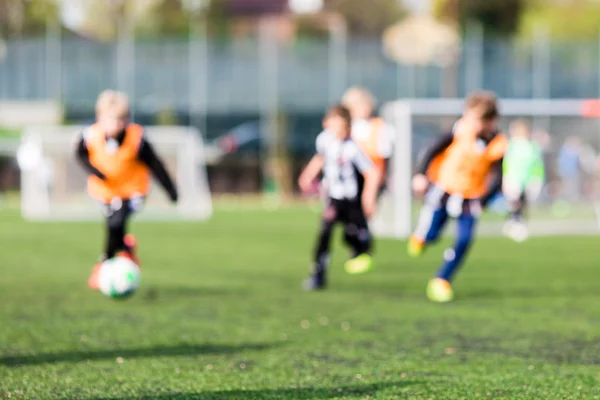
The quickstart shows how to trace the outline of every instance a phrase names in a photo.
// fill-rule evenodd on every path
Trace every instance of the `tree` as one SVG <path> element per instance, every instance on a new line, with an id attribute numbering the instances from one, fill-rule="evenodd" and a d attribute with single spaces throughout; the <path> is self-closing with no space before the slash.
<path id="1" fill-rule="evenodd" d="M 56 17 L 58 8 L 54 0 L 0 0 L 0 35 L 4 36 L 37 34 L 44 31 L 48 18 Z"/>
<path id="2" fill-rule="evenodd" d="M 596 1 L 580 0 L 572 0 L 568 2 L 554 2 L 538 0 L 532 0 L 530 6 L 525 12 L 522 17 L 520 27 L 520 32 L 523 37 L 531 37 L 534 32 L 541 27 L 548 31 L 549 35 L 555 38 L 566 39 L 589 40 L 598 36 L 600 24 L 600 3 Z"/>
<path id="3" fill-rule="evenodd" d="M 482 24 L 486 34 L 495 35 L 512 35 L 519 31 L 519 24 L 521 17 L 527 6 L 527 0 L 434 0 L 433 9 L 434 15 L 439 18 L 447 18 L 459 24 L 463 29 L 472 21 L 477 21 Z"/>
<path id="4" fill-rule="evenodd" d="M 345 0 L 326 0 L 325 7 L 328 11 L 332 11 L 337 12 L 345 17 L 348 25 L 349 33 L 354 35 L 371 36 L 375 36 L 379 37 L 387 27 L 401 19 L 404 15 L 404 11 L 398 0 L 385 0 L 367 1 Z"/>

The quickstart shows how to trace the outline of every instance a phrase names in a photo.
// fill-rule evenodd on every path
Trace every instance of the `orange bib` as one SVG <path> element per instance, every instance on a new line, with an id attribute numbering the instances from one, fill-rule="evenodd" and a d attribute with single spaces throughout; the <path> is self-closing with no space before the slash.
<path id="1" fill-rule="evenodd" d="M 478 198 L 484 195 L 487 190 L 488 177 L 492 165 L 503 157 L 508 145 L 508 141 L 504 134 L 499 134 L 486 145 L 482 140 L 478 138 L 476 132 L 469 128 L 466 124 L 459 121 L 454 132 L 454 139 L 448 148 L 434 159 L 427 172 L 429 179 L 448 193 L 452 195 L 458 195 L 468 199 Z"/>
<path id="2" fill-rule="evenodd" d="M 363 140 L 355 140 L 355 141 L 361 149 L 382 172 L 385 167 L 385 159 L 381 157 L 378 148 L 378 144 L 380 140 L 380 136 L 383 132 L 385 125 L 384 119 L 379 118 L 372 118 L 370 121 L 371 129 L 370 127 L 370 132 L 367 138 Z"/>
<path id="3" fill-rule="evenodd" d="M 109 202 L 115 197 L 126 199 L 136 196 L 147 195 L 150 189 L 151 181 L 151 174 L 149 168 L 138 159 L 138 153 L 143 137 L 143 128 L 136 124 L 131 124 L 127 127 L 123 143 L 117 149 L 108 149 L 105 134 L 96 123 L 88 128 L 85 140 L 89 154 L 90 163 L 105 175 L 107 179 L 103 180 L 93 175 L 88 178 L 88 192 L 94 199 L 104 202 Z"/>

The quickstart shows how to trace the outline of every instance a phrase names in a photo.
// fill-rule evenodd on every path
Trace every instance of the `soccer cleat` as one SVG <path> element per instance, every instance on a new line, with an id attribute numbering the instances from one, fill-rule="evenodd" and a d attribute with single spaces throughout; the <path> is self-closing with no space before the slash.
<path id="1" fill-rule="evenodd" d="M 137 241 L 136 237 L 132 234 L 126 234 L 124 237 L 124 241 L 125 245 L 129 248 L 132 253 L 136 251 L 135 250 L 137 246 Z"/>
<path id="2" fill-rule="evenodd" d="M 322 290 L 326 288 L 326 281 L 324 276 L 320 274 L 316 274 L 311 276 L 303 282 L 302 287 L 304 291 L 311 291 Z"/>
<path id="3" fill-rule="evenodd" d="M 425 242 L 422 240 L 418 238 L 413 235 L 414 236 L 411 236 L 408 242 L 407 251 L 410 257 L 418 257 L 422 255 L 425 248 Z"/>
<path id="4" fill-rule="evenodd" d="M 98 277 L 100 269 L 103 263 L 104 262 L 98 262 L 93 268 L 92 273 L 88 279 L 88 285 L 90 289 L 95 290 L 99 290 L 99 282 Z"/>
<path id="5" fill-rule="evenodd" d="M 453 291 L 451 285 L 447 280 L 440 278 L 435 278 L 430 280 L 427 287 L 427 296 L 430 300 L 434 302 L 443 303 L 450 302 L 453 298 Z"/>
<path id="6" fill-rule="evenodd" d="M 504 235 L 519 243 L 523 242 L 527 239 L 529 235 L 527 227 L 524 223 L 518 221 L 510 220 L 504 224 L 503 231 Z"/>
<path id="7" fill-rule="evenodd" d="M 370 255 L 365 253 L 346 261 L 344 267 L 347 273 L 352 274 L 361 274 L 365 273 L 369 271 L 373 268 L 373 261 Z"/>
<path id="8" fill-rule="evenodd" d="M 126 234 L 124 238 L 124 243 L 127 248 L 125 256 L 129 258 L 137 264 L 141 270 L 141 266 L 137 254 L 137 240 L 133 234 Z"/>

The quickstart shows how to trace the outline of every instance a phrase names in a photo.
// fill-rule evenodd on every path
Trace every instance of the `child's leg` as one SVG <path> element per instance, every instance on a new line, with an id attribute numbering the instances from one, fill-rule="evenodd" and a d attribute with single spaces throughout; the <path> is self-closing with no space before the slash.
<path id="1" fill-rule="evenodd" d="M 525 206 L 525 192 L 522 184 L 518 182 L 512 182 L 508 180 L 503 181 L 502 191 L 505 198 L 508 204 L 509 211 L 508 220 L 510 222 L 521 222 Z"/>
<path id="2" fill-rule="evenodd" d="M 526 205 L 526 197 L 525 192 L 521 192 L 516 196 L 510 199 L 506 198 L 509 204 L 509 211 L 508 220 L 514 222 L 522 222 L 524 218 L 524 213 Z"/>
<path id="3" fill-rule="evenodd" d="M 368 221 L 360 204 L 360 209 L 356 216 L 358 224 L 352 224 L 363 228 L 354 229 L 352 226 L 349 230 L 346 224 L 344 235 L 344 241 L 351 249 L 351 258 L 354 258 L 361 253 L 357 249 L 357 240 L 367 241 L 369 249 L 366 252 L 373 254 L 373 239 L 368 228 Z M 377 195 L 377 200 L 378 204 L 385 191 L 387 186 L 384 184 L 380 186 Z M 362 239 L 358 238 L 359 234 Z"/>
<path id="4" fill-rule="evenodd" d="M 106 258 L 113 258 L 119 251 L 128 250 L 124 240 L 126 232 L 127 222 L 133 211 L 129 200 L 125 200 L 118 204 L 112 204 L 108 209 L 106 221 L 107 225 L 105 249 L 105 254 Z"/>
<path id="5" fill-rule="evenodd" d="M 419 218 L 418 223 L 413 236 L 420 239 L 426 243 L 432 243 L 438 240 L 439 237 L 443 230 L 448 218 L 448 214 L 446 208 L 441 206 L 439 207 L 433 207 L 425 205 L 422 209 Z"/>
<path id="6" fill-rule="evenodd" d="M 104 261 L 115 256 L 120 251 L 125 250 L 130 251 L 125 242 L 126 228 L 127 222 L 129 218 L 135 210 L 129 200 L 119 201 L 114 201 L 110 204 L 105 204 L 104 207 L 106 218 L 106 228 L 105 251 L 98 263 L 94 267 L 91 275 L 88 280 L 88 286 L 93 289 L 98 290 L 98 274 L 101 266 Z M 138 261 L 132 253 L 132 259 L 139 265 Z"/>
<path id="7" fill-rule="evenodd" d="M 457 218 L 457 236 L 453 248 L 447 249 L 444 254 L 444 261 L 436 276 L 437 277 L 449 282 L 458 269 L 461 265 L 471 245 L 476 225 L 477 219 L 469 213 L 465 213 Z"/>
<path id="8" fill-rule="evenodd" d="M 433 243 L 439 238 L 448 219 L 448 214 L 446 209 L 443 205 L 435 206 L 426 204 L 423 207 L 420 214 L 416 229 L 409 239 L 408 248 L 409 255 L 414 256 L 419 256 L 424 250 L 427 244 Z"/>
<path id="9" fill-rule="evenodd" d="M 372 268 L 373 264 L 370 254 L 372 251 L 372 241 L 368 226 L 368 222 L 362 208 L 360 203 L 350 207 L 348 214 L 348 218 L 345 222 L 345 229 L 344 236 L 345 240 L 351 247 L 354 257 L 347 261 L 344 266 L 346 271 L 351 274 L 361 274 L 367 272 Z"/>
<path id="10" fill-rule="evenodd" d="M 324 287 L 326 283 L 326 274 L 329 262 L 330 254 L 330 245 L 332 230 L 339 216 L 340 211 L 338 202 L 329 200 L 325 208 L 322 217 L 320 231 L 319 229 L 318 237 L 314 252 L 313 269 L 309 284 L 313 288 L 317 288 Z"/>
<path id="11" fill-rule="evenodd" d="M 344 222 L 344 242 L 352 249 L 353 258 L 366 253 L 370 253 L 372 249 L 372 238 L 368 227 L 368 223 L 361 204 L 359 203 L 349 207 L 347 218 Z"/>

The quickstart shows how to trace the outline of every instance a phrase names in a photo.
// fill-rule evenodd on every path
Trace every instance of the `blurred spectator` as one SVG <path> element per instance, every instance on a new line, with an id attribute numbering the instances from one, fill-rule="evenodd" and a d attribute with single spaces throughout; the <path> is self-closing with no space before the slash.
<path id="1" fill-rule="evenodd" d="M 534 130 L 531 137 L 534 142 L 538 144 L 542 152 L 542 156 L 545 172 L 544 177 L 543 188 L 538 199 L 538 202 L 545 203 L 552 201 L 552 196 L 553 176 L 555 176 L 555 171 L 553 163 L 552 142 L 550 134 L 543 130 Z"/>
<path id="2" fill-rule="evenodd" d="M 559 152 L 558 159 L 558 174 L 561 179 L 562 183 L 561 197 L 566 200 L 572 201 L 576 201 L 581 198 L 582 184 L 582 171 L 581 167 L 582 147 L 580 139 L 574 136 L 570 136 L 565 141 Z"/>

